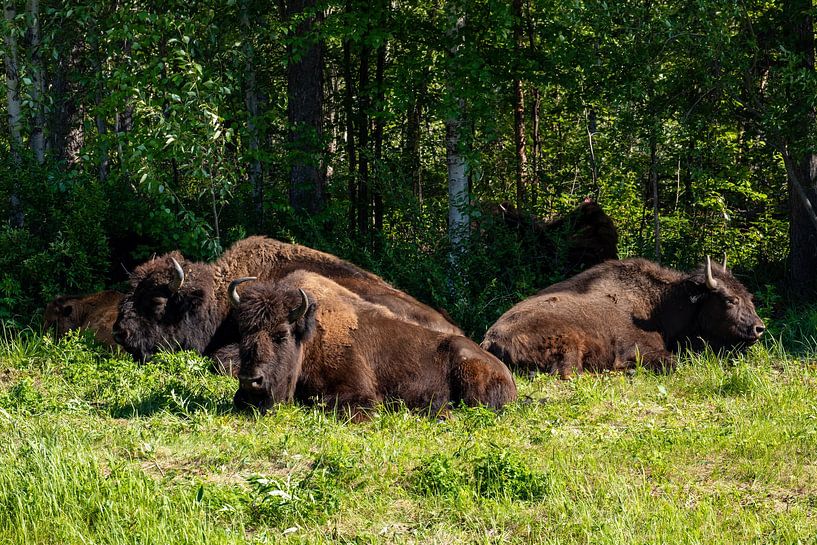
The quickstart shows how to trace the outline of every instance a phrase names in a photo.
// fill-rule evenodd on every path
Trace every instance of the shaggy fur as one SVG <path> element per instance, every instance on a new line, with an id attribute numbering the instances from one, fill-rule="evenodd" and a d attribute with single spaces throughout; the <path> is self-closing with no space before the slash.
<path id="1" fill-rule="evenodd" d="M 91 330 L 98 342 L 111 348 L 118 348 L 112 334 L 112 328 L 117 316 L 118 307 L 123 297 L 121 293 L 114 291 L 104 291 L 88 295 L 64 296 L 58 297 L 47 305 L 44 314 L 44 325 L 46 329 L 54 327 L 57 339 L 61 337 L 68 331 L 81 328 Z"/>
<path id="2" fill-rule="evenodd" d="M 410 408 L 426 410 L 436 415 L 455 402 L 499 408 L 516 397 L 515 383 L 507 367 L 472 341 L 460 335 L 436 332 L 404 321 L 388 309 L 365 300 L 329 279 L 307 271 L 298 271 L 275 283 L 250 283 L 243 293 L 237 315 L 241 337 L 241 358 L 240 387 L 234 399 L 238 407 L 254 407 L 264 411 L 277 402 L 325 402 L 330 408 L 340 408 L 360 417 L 376 403 L 400 401 Z M 299 288 L 307 293 L 310 303 L 305 315 L 294 323 L 289 322 L 289 313 L 301 303 Z"/>
<path id="3" fill-rule="evenodd" d="M 482 346 L 510 366 L 521 369 L 557 373 L 564 378 L 582 370 L 597 371 L 629 368 L 639 358 L 646 367 L 666 370 L 675 366 L 674 353 L 684 346 L 700 351 L 706 342 L 716 350 L 744 347 L 757 341 L 765 328 L 755 311 L 751 296 L 742 284 L 719 265 L 712 264 L 713 274 L 719 285 L 714 291 L 706 287 L 704 267 L 687 275 L 643 259 L 605 262 L 569 279 L 551 286 L 508 310 L 486 333 Z"/>
<path id="4" fill-rule="evenodd" d="M 180 253 L 172 252 L 136 267 L 130 278 L 132 288 L 123 301 L 114 330 L 117 341 L 136 358 L 146 361 L 159 349 L 187 349 L 210 355 L 227 345 L 239 342 L 234 321 L 230 319 L 231 308 L 226 289 L 233 279 L 244 276 L 256 276 L 261 280 L 277 280 L 296 270 L 309 270 L 335 280 L 364 299 L 387 307 L 404 320 L 447 333 L 460 333 L 459 329 L 439 313 L 386 283 L 379 277 L 335 256 L 305 247 L 256 236 L 237 242 L 212 264 L 192 262 L 184 259 Z M 185 282 L 176 293 L 169 288 L 175 276 L 171 258 L 175 258 L 185 271 Z"/>

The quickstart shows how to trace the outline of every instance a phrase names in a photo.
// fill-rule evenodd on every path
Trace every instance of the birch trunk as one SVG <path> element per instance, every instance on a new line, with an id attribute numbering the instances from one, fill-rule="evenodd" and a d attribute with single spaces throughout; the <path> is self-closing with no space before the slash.
<path id="1" fill-rule="evenodd" d="M 446 152 L 448 179 L 449 212 L 448 217 L 449 240 L 451 245 L 450 262 L 456 266 L 464 248 L 464 241 L 470 221 L 467 211 L 468 197 L 468 181 L 466 169 L 466 161 L 461 148 L 461 129 L 463 125 L 462 114 L 464 107 L 464 100 L 457 95 L 452 78 L 451 70 L 448 75 L 449 79 L 448 84 L 449 90 L 454 96 L 457 106 L 455 112 L 445 120 L 446 136 Z M 457 62 L 459 43 L 458 31 L 465 25 L 465 17 L 455 15 L 453 27 L 449 32 L 449 37 L 452 43 L 449 62 L 453 65 Z"/>
<path id="2" fill-rule="evenodd" d="M 5 46 L 5 62 L 7 101 L 8 122 L 10 133 L 10 143 L 12 159 L 18 165 L 21 161 L 21 150 L 22 146 L 21 127 L 22 123 L 21 119 L 22 111 L 19 90 L 19 80 L 17 46 L 17 39 L 13 32 L 14 20 L 16 16 L 16 10 L 14 2 L 10 0 L 5 0 L 4 13 L 7 25 L 7 32 L 4 38 Z M 19 185 L 15 176 L 15 180 L 10 197 L 10 223 L 12 227 L 23 227 L 24 219 Z"/>
<path id="3" fill-rule="evenodd" d="M 27 9 L 30 21 L 28 31 L 28 38 L 30 49 L 30 65 L 32 84 L 31 98 L 33 103 L 34 113 L 32 120 L 30 143 L 35 158 L 38 164 L 43 164 L 45 160 L 45 140 L 44 136 L 45 114 L 45 92 L 44 75 L 41 48 L 39 9 L 39 0 L 28 0 Z"/>

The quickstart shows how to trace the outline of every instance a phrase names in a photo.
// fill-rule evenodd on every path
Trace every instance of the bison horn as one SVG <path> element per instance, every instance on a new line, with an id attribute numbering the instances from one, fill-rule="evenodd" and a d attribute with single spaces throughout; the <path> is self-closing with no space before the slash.
<path id="1" fill-rule="evenodd" d="M 307 295 L 302 288 L 298 290 L 301 296 L 301 304 L 297 307 L 289 312 L 289 323 L 295 323 L 300 319 L 306 314 L 309 304 L 309 300 Z"/>
<path id="2" fill-rule="evenodd" d="M 232 304 L 236 307 L 240 304 L 240 298 L 237 292 L 237 286 L 244 282 L 257 280 L 257 277 L 242 277 L 232 281 L 229 285 L 228 290 L 229 296 Z"/>
<path id="3" fill-rule="evenodd" d="M 184 270 L 175 258 L 171 257 L 171 260 L 176 274 L 176 278 L 174 278 L 169 285 L 169 287 L 173 292 L 177 292 L 182 286 L 184 284 L 185 276 Z"/>
<path id="4" fill-rule="evenodd" d="M 723 269 L 726 270 L 727 268 L 727 255 L 728 254 L 724 253 L 724 257 L 722 265 Z"/>
<path id="5" fill-rule="evenodd" d="M 718 286 L 718 282 L 713 276 L 710 257 L 707 254 L 706 261 L 706 283 L 707 287 L 711 290 L 716 290 Z"/>

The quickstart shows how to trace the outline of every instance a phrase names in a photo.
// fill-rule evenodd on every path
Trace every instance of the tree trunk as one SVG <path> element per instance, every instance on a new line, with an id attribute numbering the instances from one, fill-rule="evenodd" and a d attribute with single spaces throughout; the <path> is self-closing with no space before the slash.
<path id="1" fill-rule="evenodd" d="M 514 91 L 513 107 L 514 111 L 514 132 L 516 167 L 516 191 L 517 209 L 522 210 L 526 207 L 527 194 L 527 167 L 525 121 L 524 92 L 518 69 L 513 83 Z M 523 21 L 522 0 L 512 0 L 514 19 L 513 29 L 514 39 L 514 56 L 519 60 L 521 56 L 523 33 L 522 27 Z"/>
<path id="2" fill-rule="evenodd" d="M 15 164 L 20 165 L 21 159 L 22 139 L 21 135 L 22 117 L 22 108 L 19 90 L 19 80 L 17 46 L 17 41 L 13 31 L 14 20 L 16 16 L 16 9 L 13 0 L 6 0 L 4 11 L 7 27 L 7 32 L 5 36 L 5 62 L 8 122 L 10 133 L 11 156 Z M 15 177 L 10 197 L 10 216 L 9 220 L 12 227 L 23 227 L 24 219 L 18 177 Z"/>
<path id="3" fill-rule="evenodd" d="M 358 146 L 358 214 L 357 218 L 359 234 L 364 235 L 369 232 L 369 204 L 370 200 L 369 183 L 369 163 L 368 159 L 369 121 L 368 115 L 369 103 L 369 64 L 370 48 L 365 43 L 361 44 L 358 89 L 358 110 L 357 114 Z"/>
<path id="4" fill-rule="evenodd" d="M 817 227 L 812 223 L 813 207 L 817 205 L 817 156 L 807 143 L 809 132 L 813 131 L 817 115 L 813 106 L 807 106 L 796 124 L 786 137 L 792 140 L 784 143 L 781 151 L 786 159 L 790 190 L 789 202 L 790 207 L 788 287 L 800 300 L 816 298 L 817 294 Z M 783 40 L 786 47 L 800 58 L 800 67 L 804 72 L 813 73 L 815 69 L 815 47 L 814 22 L 811 14 L 812 0 L 793 0 L 784 4 Z"/>
<path id="5" fill-rule="evenodd" d="M 39 0 L 28 0 L 27 10 L 30 21 L 28 31 L 28 39 L 30 50 L 30 66 L 32 85 L 31 97 L 33 104 L 34 113 L 32 117 L 30 143 L 34 156 L 38 164 L 43 164 L 45 160 L 45 140 L 44 136 L 45 114 L 45 89 L 41 48 L 39 8 Z"/>
<path id="6" fill-rule="evenodd" d="M 245 82 L 245 104 L 247 111 L 247 124 L 249 157 L 248 166 L 248 181 L 252 190 L 252 198 L 256 225 L 263 226 L 264 222 L 264 183 L 262 169 L 259 155 L 260 140 L 257 122 L 259 116 L 258 95 L 256 81 L 255 59 L 252 39 L 253 33 L 249 15 L 248 0 L 242 0 L 240 8 L 240 15 L 241 25 L 245 33 L 242 46 L 245 59 L 245 68 L 244 72 Z"/>
<path id="7" fill-rule="evenodd" d="M 421 206 L 423 202 L 423 192 L 422 175 L 420 155 L 420 137 L 421 109 L 419 96 L 415 96 L 410 105 L 407 112 L 407 119 L 406 142 L 404 152 L 408 158 L 408 168 L 412 182 L 412 189 L 414 194 L 418 199 Z"/>
<path id="8" fill-rule="evenodd" d="M 382 170 L 382 151 L 384 124 L 383 112 L 385 108 L 385 91 L 384 76 L 386 56 L 386 41 L 377 50 L 375 83 L 376 87 L 377 115 L 375 119 L 374 132 L 374 150 L 375 184 L 373 192 L 374 220 L 375 231 L 382 232 L 384 211 L 383 196 L 383 188 L 384 178 Z"/>
<path id="9" fill-rule="evenodd" d="M 464 241 L 470 221 L 467 210 L 468 200 L 468 179 L 466 173 L 466 161 L 461 149 L 460 139 L 462 123 L 462 113 L 464 109 L 464 101 L 457 92 L 455 82 L 451 81 L 453 70 L 449 70 L 448 90 L 456 102 L 456 111 L 445 121 L 446 135 L 446 152 L 448 180 L 449 214 L 448 220 L 449 238 L 451 246 L 450 262 L 456 267 L 464 249 Z M 452 19 L 453 25 L 448 34 L 451 42 L 449 62 L 454 66 L 459 61 L 459 31 L 465 24 L 465 17 L 454 13 Z"/>
<path id="10" fill-rule="evenodd" d="M 660 221 L 659 210 L 658 180 L 657 169 L 657 149 L 656 138 L 653 133 L 650 138 L 650 161 L 649 180 L 652 193 L 654 228 L 654 255 L 656 262 L 661 263 Z"/>
<path id="11" fill-rule="evenodd" d="M 588 137 L 592 182 L 594 190 L 598 190 L 598 174 L 597 165 L 593 141 L 593 137 L 596 131 L 596 119 L 594 110 L 592 108 L 588 110 L 585 110 L 586 124 L 586 129 Z"/>
<path id="12" fill-rule="evenodd" d="M 322 130 L 323 76 L 323 47 L 321 41 L 303 43 L 304 38 L 313 32 L 316 21 L 315 15 L 303 16 L 305 12 L 316 10 L 316 0 L 289 0 L 286 13 L 290 19 L 299 18 L 294 35 L 287 45 L 288 58 L 287 73 L 288 119 L 290 127 L 289 140 L 291 146 L 290 203 L 294 210 L 314 213 L 323 209 L 325 203 L 324 182 L 320 165 L 320 151 Z"/>
<path id="13" fill-rule="evenodd" d="M 346 153 L 348 172 L 349 221 L 349 234 L 354 234 L 356 227 L 357 193 L 356 170 L 356 155 L 354 121 L 354 85 L 351 46 L 350 40 L 346 39 L 343 43 L 343 65 L 345 85 L 344 100 Z M 351 12 L 351 2 L 347 0 L 347 13 Z"/>

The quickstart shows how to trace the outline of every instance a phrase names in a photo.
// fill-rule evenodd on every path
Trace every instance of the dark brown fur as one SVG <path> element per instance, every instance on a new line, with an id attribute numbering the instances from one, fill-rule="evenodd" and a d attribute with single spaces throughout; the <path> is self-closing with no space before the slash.
<path id="1" fill-rule="evenodd" d="M 54 327 L 57 339 L 61 337 L 70 330 L 79 329 L 87 329 L 93 332 L 94 336 L 99 343 L 114 348 L 118 347 L 112 336 L 112 328 L 117 316 L 118 307 L 123 297 L 121 293 L 114 291 L 102 291 L 95 294 L 58 297 L 48 304 L 44 313 L 44 325 L 46 329 Z"/>
<path id="2" fill-rule="evenodd" d="M 189 349 L 210 355 L 227 345 L 239 342 L 234 320 L 229 319 L 231 310 L 226 287 L 235 277 L 256 276 L 261 280 L 277 280 L 296 270 L 309 270 L 330 278 L 369 301 L 383 305 L 405 320 L 448 333 L 460 333 L 459 329 L 434 310 L 391 286 L 379 277 L 335 256 L 306 247 L 257 236 L 237 242 L 212 264 L 187 261 L 176 251 L 139 265 L 130 276 L 132 288 L 123 301 L 114 329 L 115 337 L 122 346 L 137 359 L 147 360 L 159 349 Z M 176 259 L 185 271 L 185 282 L 176 293 L 169 288 L 174 275 L 171 257 Z"/>
<path id="3" fill-rule="evenodd" d="M 543 272 L 557 273 L 565 275 L 577 272 L 607 260 L 618 258 L 617 249 L 618 236 L 616 227 L 612 220 L 597 203 L 587 198 L 577 208 L 560 218 L 547 222 L 529 214 L 518 211 L 514 206 L 506 202 L 499 205 L 490 205 L 488 211 L 491 217 L 500 218 L 507 227 L 517 232 L 520 238 L 531 236 L 536 247 L 531 249 L 541 257 L 536 261 L 542 265 Z"/>
<path id="4" fill-rule="evenodd" d="M 254 407 L 264 411 L 276 402 L 326 402 L 329 407 L 347 410 L 359 416 L 377 403 L 400 401 L 410 408 L 426 410 L 436 415 L 455 402 L 498 408 L 517 397 L 515 385 L 508 368 L 465 336 L 436 332 L 406 322 L 384 307 L 366 301 L 329 279 L 306 271 L 298 271 L 275 283 L 252 283 L 243 290 L 237 316 L 242 339 L 240 387 L 235 397 L 237 407 Z M 301 302 L 298 288 L 306 292 L 311 303 L 305 315 L 294 323 L 289 323 L 289 312 Z"/>
<path id="5" fill-rule="evenodd" d="M 716 350 L 742 347 L 756 342 L 765 328 L 756 313 L 750 295 L 742 284 L 721 266 L 713 264 L 713 273 L 720 286 L 714 291 L 707 288 L 703 268 L 688 274 L 665 268 L 644 259 L 631 259 L 622 261 L 608 261 L 542 291 L 508 310 L 486 333 L 482 346 L 514 368 L 557 373 L 564 378 L 582 370 L 596 371 L 629 368 L 639 358 L 646 367 L 661 369 L 673 368 L 675 361 L 674 353 L 685 346 L 699 351 L 707 343 Z"/>

